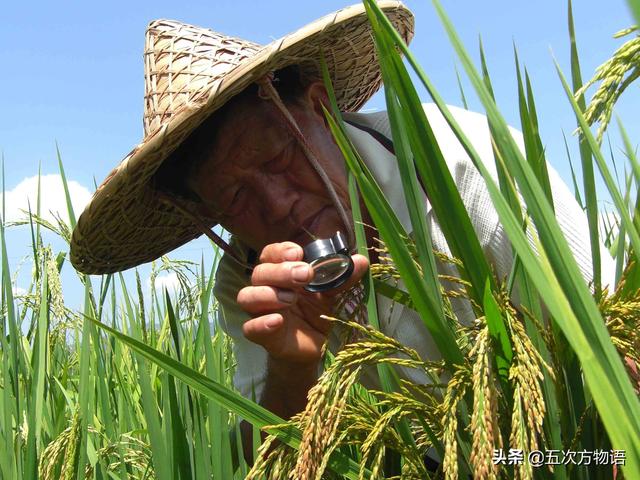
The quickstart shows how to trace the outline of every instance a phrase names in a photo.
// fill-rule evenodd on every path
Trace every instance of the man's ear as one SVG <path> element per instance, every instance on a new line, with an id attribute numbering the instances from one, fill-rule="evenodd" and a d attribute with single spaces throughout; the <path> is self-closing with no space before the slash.
<path id="1" fill-rule="evenodd" d="M 331 112 L 331 108 L 328 94 L 323 82 L 318 80 L 310 83 L 306 88 L 305 93 L 305 99 L 314 112 L 321 117 L 326 126 L 327 124 L 326 118 L 324 112 L 323 107 Z"/>

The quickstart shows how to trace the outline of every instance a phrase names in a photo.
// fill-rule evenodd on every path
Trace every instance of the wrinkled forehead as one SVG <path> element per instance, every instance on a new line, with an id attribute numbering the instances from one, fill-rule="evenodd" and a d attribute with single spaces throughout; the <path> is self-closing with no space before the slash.
<path id="1" fill-rule="evenodd" d="M 284 121 L 278 111 L 270 101 L 262 99 L 256 96 L 243 96 L 227 108 L 217 124 L 217 132 L 211 132 L 215 139 L 209 146 L 209 151 L 204 157 L 203 167 L 210 171 L 227 172 L 236 168 L 249 168 L 263 160 L 269 158 L 281 150 L 285 144 L 292 139 Z"/>

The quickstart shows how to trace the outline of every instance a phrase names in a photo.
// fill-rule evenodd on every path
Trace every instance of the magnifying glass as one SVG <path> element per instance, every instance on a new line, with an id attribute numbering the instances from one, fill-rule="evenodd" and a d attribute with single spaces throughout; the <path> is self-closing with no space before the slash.
<path id="1" fill-rule="evenodd" d="M 354 266 L 347 244 L 342 234 L 338 231 L 331 237 L 327 239 L 319 239 L 312 242 L 303 247 L 304 255 L 303 260 L 311 265 L 314 272 L 314 276 L 310 283 L 304 287 L 307 291 L 314 292 L 321 292 L 330 290 L 338 287 L 346 282 L 353 272 Z"/>

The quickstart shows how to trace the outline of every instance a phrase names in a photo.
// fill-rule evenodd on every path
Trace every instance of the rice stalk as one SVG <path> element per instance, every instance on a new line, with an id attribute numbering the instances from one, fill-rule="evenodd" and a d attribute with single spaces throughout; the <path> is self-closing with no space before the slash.
<path id="1" fill-rule="evenodd" d="M 498 405 L 496 384 L 498 380 L 493 373 L 493 352 L 490 342 L 489 327 L 484 327 L 477 336 L 475 344 L 470 353 L 470 357 L 474 358 L 472 379 L 473 383 L 473 392 L 474 402 L 471 423 L 471 429 L 473 433 L 473 443 L 470 461 L 474 469 L 474 478 L 481 479 L 497 479 L 497 466 L 492 460 L 492 452 L 496 449 L 501 447 L 501 438 L 497 415 Z"/>
<path id="2" fill-rule="evenodd" d="M 459 476 L 458 463 L 458 442 L 457 438 L 458 422 L 457 409 L 467 390 L 472 376 L 468 368 L 463 367 L 459 367 L 455 372 L 448 384 L 445 397 L 441 409 L 442 417 L 443 441 L 445 449 L 445 453 L 442 464 L 443 472 L 447 480 L 458 480 Z"/>
<path id="3" fill-rule="evenodd" d="M 622 357 L 631 359 L 636 363 L 640 363 L 640 288 L 632 289 L 625 288 L 630 269 L 626 269 L 615 292 L 609 296 L 603 295 L 599 303 L 599 308 L 604 318 L 613 343 Z"/>
<path id="4" fill-rule="evenodd" d="M 288 477 L 294 479 L 320 479 L 325 472 L 329 455 L 342 444 L 357 445 L 362 454 L 360 478 L 381 473 L 383 454 L 388 448 L 398 452 L 405 460 L 405 472 L 413 478 L 424 478 L 427 474 L 422 460 L 428 446 L 424 440 L 417 449 L 406 443 L 395 428 L 401 418 L 426 419 L 433 425 L 438 423 L 437 408 L 439 404 L 431 392 L 441 385 L 422 386 L 416 387 L 425 389 L 422 399 L 427 399 L 431 407 L 415 397 L 406 386 L 399 392 L 368 391 L 376 400 L 374 404 L 356 400 L 358 396 L 354 387 L 361 372 L 368 365 L 384 363 L 423 370 L 434 378 L 439 374 L 433 370 L 442 368 L 441 362 L 425 362 L 412 350 L 380 332 L 355 322 L 332 319 L 337 322 L 360 332 L 363 337 L 361 341 L 346 345 L 336 356 L 333 362 L 309 393 L 306 410 L 291 420 L 302 429 L 303 436 L 297 457 L 296 467 Z M 271 476 L 278 457 L 271 451 L 261 449 L 261 456 L 252 470 L 251 479 L 268 471 Z M 283 446 L 275 449 L 289 450 Z"/>
<path id="5" fill-rule="evenodd" d="M 81 442 L 80 433 L 81 424 L 78 411 L 76 411 L 69 426 L 54 440 L 45 448 L 41 455 L 38 470 L 39 479 L 48 480 L 71 480 L 75 478 L 77 465 L 78 451 Z"/>
<path id="6" fill-rule="evenodd" d="M 404 461 L 404 474 L 424 479 L 427 475 L 423 458 L 427 450 L 427 442 L 417 442 L 417 449 L 406 444 L 395 429 L 396 423 L 402 418 L 409 418 L 415 421 L 423 416 L 428 418 L 433 416 L 435 409 L 433 405 L 429 408 L 423 403 L 403 393 L 389 393 L 372 391 L 381 400 L 377 403 L 378 417 L 373 424 L 369 426 L 367 435 L 360 447 L 363 455 L 362 465 L 369 465 L 371 472 L 379 472 L 381 468 L 381 462 L 386 449 L 390 449 L 401 454 Z M 360 478 L 364 478 L 363 471 Z"/>
<path id="7" fill-rule="evenodd" d="M 509 440 L 510 448 L 521 450 L 525 455 L 534 450 L 539 450 L 540 441 L 544 439 L 543 424 L 546 412 L 546 406 L 542 390 L 542 383 L 544 379 L 542 368 L 546 369 L 554 379 L 553 371 L 544 361 L 531 342 L 515 310 L 507 304 L 503 304 L 514 349 L 513 361 L 509 373 L 509 379 L 513 387 L 511 431 Z M 534 478 L 530 462 L 525 461 L 515 466 L 516 478 L 525 479 Z"/>
<path id="8" fill-rule="evenodd" d="M 300 423 L 302 427 L 302 440 L 295 469 L 290 478 L 298 480 L 316 480 L 321 478 L 323 472 L 320 467 L 326 461 L 325 456 L 337 433 L 337 428 L 346 404 L 348 394 L 350 389 L 356 381 L 359 374 L 359 367 L 352 370 L 346 369 L 337 375 L 331 375 L 332 366 L 327 374 L 322 377 L 317 384 L 309 391 L 307 407 L 300 417 Z M 334 365 L 338 364 L 337 358 Z"/>

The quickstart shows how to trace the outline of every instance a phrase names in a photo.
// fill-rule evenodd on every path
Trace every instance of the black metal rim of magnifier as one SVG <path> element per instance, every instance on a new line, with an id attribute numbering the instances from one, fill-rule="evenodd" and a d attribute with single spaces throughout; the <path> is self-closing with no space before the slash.
<path id="1" fill-rule="evenodd" d="M 303 288 L 312 293 L 328 291 L 338 287 L 344 284 L 351 276 L 354 270 L 354 264 L 349 254 L 338 254 L 345 257 L 348 262 L 348 266 L 346 270 L 337 278 L 329 282 L 321 284 L 315 285 L 307 285 Z M 317 260 L 323 260 L 327 257 L 323 257 Z M 329 256 L 333 256 L 336 254 L 328 255 Z"/>

